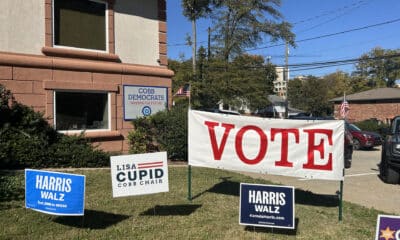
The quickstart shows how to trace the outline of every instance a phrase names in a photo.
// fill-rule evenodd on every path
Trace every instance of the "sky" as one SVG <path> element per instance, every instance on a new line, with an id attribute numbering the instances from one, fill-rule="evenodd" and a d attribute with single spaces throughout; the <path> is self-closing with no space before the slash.
<path id="1" fill-rule="evenodd" d="M 276 7 L 282 14 L 285 20 L 293 25 L 292 31 L 296 36 L 296 48 L 290 47 L 288 62 L 289 66 L 298 64 L 344 60 L 349 59 L 357 59 L 363 54 L 370 52 L 374 47 L 380 47 L 386 49 L 400 49 L 400 0 L 281 0 L 281 6 Z M 192 35 L 191 23 L 182 15 L 181 0 L 167 0 L 167 34 L 168 58 L 178 60 L 191 58 L 191 47 L 184 44 L 187 35 Z M 272 42 L 267 39 L 257 46 L 257 50 L 248 51 L 247 53 L 262 55 L 265 59 L 269 59 L 274 65 L 285 66 L 285 47 L 283 41 Z M 325 68 L 309 69 L 312 67 L 289 67 L 290 78 L 309 75 L 322 76 L 338 71 L 350 73 L 355 70 L 354 64 L 342 65 Z M 198 47 L 202 45 L 207 48 L 207 28 L 213 26 L 209 19 L 202 19 L 197 22 L 197 35 Z"/>

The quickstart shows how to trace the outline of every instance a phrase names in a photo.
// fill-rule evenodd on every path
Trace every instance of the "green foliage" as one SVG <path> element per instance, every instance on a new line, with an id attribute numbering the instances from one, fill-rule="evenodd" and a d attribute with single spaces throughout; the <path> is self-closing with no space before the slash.
<path id="1" fill-rule="evenodd" d="M 2 175 L 0 175 L 0 202 L 7 201 L 16 200 L 20 200 L 24 199 L 24 179 L 20 174 L 16 174 L 11 172 L 2 172 Z"/>
<path id="2" fill-rule="evenodd" d="M 195 20 L 203 16 L 212 10 L 209 8 L 210 2 L 210 0 L 182 0 L 182 3 L 181 3 L 183 11 L 183 15 L 189 19 L 190 20 Z"/>
<path id="3" fill-rule="evenodd" d="M 227 63 L 221 59 L 215 58 L 205 59 L 205 55 L 199 52 L 200 61 L 197 70 L 197 74 L 193 76 L 191 67 L 189 61 L 182 62 L 174 61 L 170 61 L 170 67 L 175 73 L 173 80 L 173 92 L 176 92 L 178 88 L 182 86 L 190 80 L 191 84 L 191 103 L 193 109 L 198 109 L 215 108 L 217 104 L 221 101 L 225 104 L 238 109 L 244 105 L 253 110 L 264 108 L 269 104 L 268 95 L 273 93 L 273 81 L 277 78 L 275 68 L 273 65 L 265 63 L 263 57 L 256 55 L 243 55 L 236 58 L 231 62 Z"/>
<path id="4" fill-rule="evenodd" d="M 144 153 L 155 152 L 160 150 L 156 143 L 156 137 L 157 131 L 151 117 L 142 117 L 132 121 L 134 127 L 134 131 L 132 131 L 128 134 L 128 138 L 130 147 L 129 152 L 135 154 L 140 153 Z"/>
<path id="5" fill-rule="evenodd" d="M 383 129 L 388 128 L 389 126 L 389 125 L 374 119 L 369 119 L 367 120 L 366 120 L 354 123 L 356 126 L 365 131 L 377 132 L 378 133 L 383 134 Z"/>
<path id="6" fill-rule="evenodd" d="M 56 167 L 66 167 L 68 166 L 81 168 L 82 167 L 98 167 L 109 166 L 109 154 L 97 148 L 92 146 L 90 142 L 81 135 L 73 136 L 59 135 L 59 137 L 55 143 L 50 146 L 48 160 L 50 161 L 50 165 Z"/>
<path id="7" fill-rule="evenodd" d="M 291 107 L 297 108 L 310 113 L 316 116 L 326 116 L 331 114 L 332 112 L 331 104 L 329 102 L 328 87 L 325 81 L 322 79 L 317 78 L 313 76 L 309 76 L 304 80 L 295 79 L 294 81 L 289 81 L 288 92 L 288 99 Z"/>
<path id="8" fill-rule="evenodd" d="M 235 0 L 217 0 L 212 2 L 211 8 L 213 13 L 211 17 L 215 24 L 213 27 L 213 33 L 212 37 L 219 56 L 227 62 L 237 56 L 242 54 L 246 48 L 250 48 L 255 47 L 266 38 L 270 39 L 273 42 L 283 40 L 294 46 L 294 40 L 295 36 L 291 31 L 292 27 L 290 23 L 283 21 L 284 18 L 277 8 L 280 7 L 281 0 L 265 0 L 261 1 L 247 0 L 243 0 L 239 1 Z"/>
<path id="9" fill-rule="evenodd" d="M 395 50 L 386 50 L 378 47 L 373 49 L 369 52 L 361 56 L 360 61 L 356 65 L 357 70 L 356 73 L 361 76 L 368 80 L 369 87 L 393 87 L 396 81 L 400 76 L 400 62 L 399 49 Z"/>
<path id="10" fill-rule="evenodd" d="M 137 119 L 133 121 L 134 128 L 135 130 L 129 133 L 128 137 L 130 145 L 130 153 L 143 153 L 159 151 L 167 151 L 169 159 L 176 160 L 187 160 L 187 105 L 183 103 L 177 105 L 170 110 L 159 112 L 151 116 Z"/>
<path id="11" fill-rule="evenodd" d="M 91 167 L 104 166 L 109 165 L 108 154 L 96 149 L 86 140 L 81 136 L 67 136 L 60 134 L 48 124 L 48 122 L 43 118 L 43 114 L 36 112 L 32 109 L 15 101 L 12 96 L 11 92 L 0 85 L 0 91 L 1 95 L 0 106 L 0 168 L 18 169 L 30 167 L 32 168 L 53 167 Z"/>

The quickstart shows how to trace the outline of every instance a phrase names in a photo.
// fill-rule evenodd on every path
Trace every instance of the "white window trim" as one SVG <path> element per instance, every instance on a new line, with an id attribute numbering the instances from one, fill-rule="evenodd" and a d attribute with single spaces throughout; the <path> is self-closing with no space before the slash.
<path id="1" fill-rule="evenodd" d="M 109 51 L 109 28 L 108 9 L 108 2 L 99 0 L 87 0 L 94 2 L 101 3 L 105 5 L 105 32 L 106 36 L 105 40 L 106 50 L 102 50 L 83 48 L 75 47 L 60 45 L 56 45 L 55 42 L 55 29 L 54 18 L 55 20 L 54 11 L 54 1 L 56 0 L 52 0 L 52 44 L 54 48 L 60 48 L 74 50 L 79 50 L 91 52 L 95 52 L 108 53 Z"/>
<path id="2" fill-rule="evenodd" d="M 53 125 L 55 130 L 56 128 L 57 132 L 58 132 L 66 134 L 79 134 L 85 132 L 100 132 L 111 131 L 111 94 L 110 92 L 100 91 L 90 91 L 70 90 L 63 90 L 61 89 L 56 91 L 55 89 L 53 92 L 53 108 L 54 116 Z M 73 130 L 57 130 L 56 119 L 57 121 L 56 106 L 56 93 L 59 92 L 65 92 L 86 93 L 107 93 L 107 103 L 108 111 L 107 109 L 108 115 L 108 127 L 103 129 L 93 129 Z"/>

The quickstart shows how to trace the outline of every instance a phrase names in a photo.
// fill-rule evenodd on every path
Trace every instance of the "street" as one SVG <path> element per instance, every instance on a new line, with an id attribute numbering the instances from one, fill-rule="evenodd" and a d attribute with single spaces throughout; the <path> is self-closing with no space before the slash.
<path id="1" fill-rule="evenodd" d="M 353 152 L 353 158 L 352 167 L 346 170 L 345 174 L 343 199 L 346 201 L 358 204 L 370 208 L 374 208 L 378 210 L 384 211 L 390 214 L 400 215 L 400 184 L 394 185 L 384 183 L 379 177 L 379 172 L 378 165 L 380 161 L 381 147 L 376 147 L 371 150 L 359 150 Z M 316 194 L 321 194 L 334 195 L 340 189 L 340 182 L 335 181 L 317 180 L 301 179 L 292 177 L 288 177 L 273 175 L 255 174 L 244 173 L 253 177 L 265 179 L 277 183 L 288 186 L 293 186 L 300 189 L 310 191 Z"/>

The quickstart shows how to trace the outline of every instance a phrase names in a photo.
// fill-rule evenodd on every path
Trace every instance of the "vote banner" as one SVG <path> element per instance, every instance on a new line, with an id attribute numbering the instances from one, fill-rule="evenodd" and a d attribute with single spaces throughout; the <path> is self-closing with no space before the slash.
<path id="1" fill-rule="evenodd" d="M 113 197 L 120 197 L 138 195 L 142 195 L 169 191 L 168 175 L 167 156 L 167 152 L 158 152 L 156 153 L 152 153 L 128 155 L 114 156 L 111 157 L 111 169 L 112 185 Z"/>
<path id="2" fill-rule="evenodd" d="M 85 189 L 85 176 L 83 175 L 71 174 L 56 172 L 36 170 L 29 169 L 25 169 L 25 207 L 30 209 L 49 214 L 56 215 L 75 216 L 84 215 Z"/>
<path id="3" fill-rule="evenodd" d="M 390 240 L 388 239 L 395 240 L 400 240 L 400 216 L 386 215 L 378 215 L 377 222 L 376 233 L 375 240 Z"/>
<path id="4" fill-rule="evenodd" d="M 168 103 L 168 88 L 164 87 L 143 86 L 127 85 L 123 85 L 123 99 L 124 119 L 125 121 L 134 119 L 145 116 L 148 116 L 159 111 L 166 110 Z"/>
<path id="5" fill-rule="evenodd" d="M 295 227 L 295 210 L 294 205 L 295 201 L 294 194 L 294 187 L 251 184 L 240 183 L 240 206 L 239 223 L 242 225 L 247 225 L 263 227 L 294 229 Z"/>
<path id="6" fill-rule="evenodd" d="M 344 120 L 321 120 L 315 121 L 280 119 L 268 119 L 256 117 L 228 115 L 190 110 L 188 114 L 189 123 L 188 144 L 189 157 L 188 161 L 189 165 L 194 166 L 253 172 L 315 179 L 338 180 L 343 180 L 344 156 Z"/>

